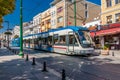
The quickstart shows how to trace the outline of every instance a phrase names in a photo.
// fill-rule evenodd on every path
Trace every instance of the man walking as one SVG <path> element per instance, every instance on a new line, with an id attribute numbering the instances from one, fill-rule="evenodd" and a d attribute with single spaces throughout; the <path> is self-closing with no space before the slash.
<path id="1" fill-rule="evenodd" d="M 0 49 L 1 47 L 1 40 L 0 42 Z"/>

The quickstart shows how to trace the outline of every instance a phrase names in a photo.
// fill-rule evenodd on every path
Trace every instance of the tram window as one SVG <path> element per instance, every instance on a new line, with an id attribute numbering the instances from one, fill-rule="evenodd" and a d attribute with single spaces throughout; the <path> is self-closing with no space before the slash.
<path id="1" fill-rule="evenodd" d="M 38 44 L 38 39 L 34 39 L 34 43 L 37 44 Z"/>
<path id="2" fill-rule="evenodd" d="M 48 44 L 47 38 L 42 38 L 41 42 L 43 42 L 41 43 L 45 45 Z"/>
<path id="3" fill-rule="evenodd" d="M 33 44 L 34 43 L 34 39 L 30 39 L 30 43 Z"/>
<path id="4" fill-rule="evenodd" d="M 26 43 L 29 43 L 29 40 L 25 40 Z"/>
<path id="5" fill-rule="evenodd" d="M 78 45 L 77 41 L 74 35 L 69 35 L 69 45 L 79 46 Z"/>
<path id="6" fill-rule="evenodd" d="M 54 34 L 54 44 L 59 44 L 59 39 L 58 34 Z"/>
<path id="7" fill-rule="evenodd" d="M 66 39 L 65 34 L 64 36 L 60 36 L 60 40 L 59 44 L 64 45 L 65 45 L 66 42 L 65 37 Z"/>
<path id="8" fill-rule="evenodd" d="M 32 43 L 32 40 L 30 38 L 30 43 Z"/>
<path id="9" fill-rule="evenodd" d="M 48 45 L 52 45 L 52 36 L 48 36 Z"/>

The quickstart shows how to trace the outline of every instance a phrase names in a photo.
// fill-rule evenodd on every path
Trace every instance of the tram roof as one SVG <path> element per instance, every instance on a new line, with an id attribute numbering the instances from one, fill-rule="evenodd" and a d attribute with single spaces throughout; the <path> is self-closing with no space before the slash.
<path id="1" fill-rule="evenodd" d="M 58 31 L 60 30 L 71 29 L 74 31 L 83 30 L 89 30 L 85 27 L 77 26 L 69 26 L 65 27 L 61 27 L 56 29 L 52 29 L 47 32 L 51 32 Z"/>
<path id="2" fill-rule="evenodd" d="M 30 34 L 26 36 L 24 36 L 24 38 L 27 37 L 37 35 L 41 34 L 45 34 L 46 32 L 46 34 L 50 32 L 60 31 L 61 30 L 70 29 L 74 31 L 83 30 L 89 30 L 85 27 L 77 26 L 69 26 L 65 27 L 61 27 L 56 29 L 47 30 L 49 31 L 45 32 L 34 34 Z"/>

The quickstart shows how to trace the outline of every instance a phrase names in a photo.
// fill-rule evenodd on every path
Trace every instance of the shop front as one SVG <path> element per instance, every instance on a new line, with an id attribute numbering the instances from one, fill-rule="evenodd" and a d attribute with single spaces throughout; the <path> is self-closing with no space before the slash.
<path id="1" fill-rule="evenodd" d="M 120 50 L 120 22 L 119 24 L 117 23 L 118 24 L 115 23 L 113 24 L 107 25 L 107 27 L 105 26 L 101 26 L 101 30 L 95 31 L 96 32 L 91 32 L 91 36 L 93 39 L 96 45 L 95 44 L 95 48 L 98 48 L 105 49 L 105 48 L 113 50 Z"/>

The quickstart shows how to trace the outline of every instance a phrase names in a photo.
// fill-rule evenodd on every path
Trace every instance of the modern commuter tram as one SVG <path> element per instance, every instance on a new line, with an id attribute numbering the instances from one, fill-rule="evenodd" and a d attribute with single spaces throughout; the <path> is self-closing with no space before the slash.
<path id="1" fill-rule="evenodd" d="M 15 47 L 20 47 L 20 38 L 15 38 L 10 41 L 10 46 Z"/>
<path id="2" fill-rule="evenodd" d="M 72 55 L 83 55 L 90 54 L 94 53 L 94 49 L 92 44 L 93 44 L 92 40 L 90 36 L 89 31 L 88 29 L 84 27 L 69 26 L 67 27 L 61 28 L 49 30 L 49 31 L 36 34 L 34 34 L 26 36 L 23 37 L 23 43 L 24 47 L 36 49 L 48 51 L 53 52 L 65 54 Z"/>

